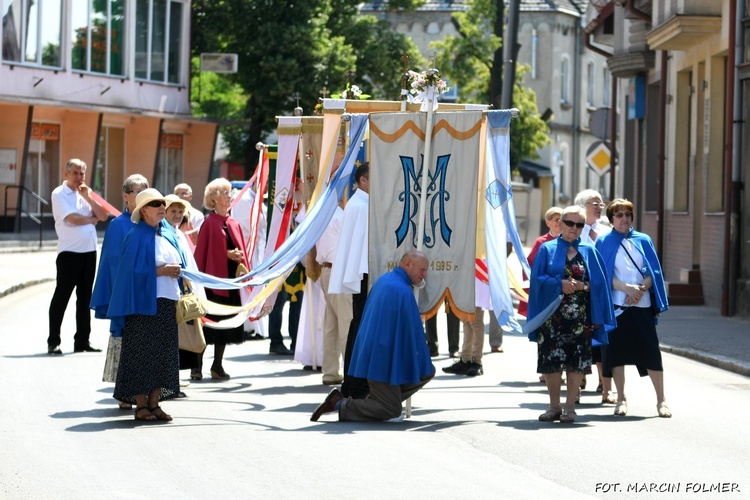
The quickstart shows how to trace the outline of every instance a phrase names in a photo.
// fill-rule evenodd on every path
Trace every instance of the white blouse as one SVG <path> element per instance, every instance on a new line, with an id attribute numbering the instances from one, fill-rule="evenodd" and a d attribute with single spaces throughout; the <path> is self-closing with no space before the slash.
<path id="1" fill-rule="evenodd" d="M 157 234 L 155 240 L 155 258 L 156 268 L 168 264 L 176 264 L 180 265 L 181 261 L 179 253 L 175 247 L 161 235 Z M 156 294 L 157 298 L 165 298 L 178 301 L 180 293 L 178 280 L 172 277 L 166 276 L 157 276 L 156 281 Z"/>
<path id="2" fill-rule="evenodd" d="M 640 284 L 644 278 L 639 269 L 644 269 L 644 259 L 641 253 L 632 243 L 629 239 L 625 238 L 618 249 L 615 260 L 614 271 L 614 278 L 629 284 Z M 626 304 L 627 293 L 613 289 L 612 297 L 614 305 L 619 306 L 615 308 L 615 315 L 618 316 L 624 311 L 623 307 L 625 308 L 633 306 L 638 307 L 647 308 L 651 306 L 651 293 L 644 293 L 640 301 L 636 304 Z M 626 254 L 625 247 L 633 260 Z"/>

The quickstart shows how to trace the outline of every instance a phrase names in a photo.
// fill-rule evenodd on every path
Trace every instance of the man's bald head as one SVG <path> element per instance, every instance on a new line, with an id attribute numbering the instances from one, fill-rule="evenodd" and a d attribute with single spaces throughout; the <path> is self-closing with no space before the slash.
<path id="1" fill-rule="evenodd" d="M 399 262 L 399 266 L 406 271 L 413 285 L 418 285 L 425 279 L 429 265 L 429 261 L 424 253 L 416 250 L 411 250 L 404 255 Z"/>

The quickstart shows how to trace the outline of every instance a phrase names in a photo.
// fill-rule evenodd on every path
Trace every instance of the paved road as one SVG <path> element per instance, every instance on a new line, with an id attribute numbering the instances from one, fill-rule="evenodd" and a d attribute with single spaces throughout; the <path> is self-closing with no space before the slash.
<path id="1" fill-rule="evenodd" d="M 486 375 L 472 379 L 441 374 L 414 398 L 414 417 L 403 422 L 387 424 L 337 423 L 332 415 L 311 423 L 308 416 L 327 392 L 318 374 L 304 371 L 290 359 L 268 355 L 266 341 L 228 347 L 225 367 L 233 379 L 222 383 L 205 380 L 185 388 L 189 398 L 163 404 L 176 419 L 169 424 L 136 423 L 131 413 L 118 410 L 111 396 L 112 385 L 100 382 L 104 354 L 72 354 L 73 313 L 70 307 L 63 326 L 63 357 L 44 355 L 47 326 L 47 307 L 55 284 L 46 282 L 0 298 L 0 465 L 0 498 L 22 499 L 155 498 L 306 498 L 359 499 L 408 498 L 511 498 L 750 498 L 746 463 L 750 450 L 750 431 L 744 423 L 750 411 L 748 378 L 680 357 L 665 354 L 666 384 L 674 419 L 657 419 L 651 383 L 629 371 L 630 416 L 614 419 L 611 407 L 597 404 L 598 394 L 585 391 L 577 423 L 571 426 L 541 423 L 535 418 L 546 408 L 546 394 L 534 375 L 535 348 L 522 337 L 506 336 L 506 353 L 485 356 Z M 689 484 L 735 483 L 739 491 L 717 495 L 686 493 Z M 627 492 L 628 486 L 648 489 L 650 484 L 680 484 L 680 493 Z M 106 323 L 94 320 L 93 345 L 106 346 Z M 451 361 L 438 357 L 437 370 Z"/>

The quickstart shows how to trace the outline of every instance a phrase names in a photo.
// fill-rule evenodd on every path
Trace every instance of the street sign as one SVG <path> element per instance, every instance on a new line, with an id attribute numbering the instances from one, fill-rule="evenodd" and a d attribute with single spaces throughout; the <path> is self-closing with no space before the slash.
<path id="1" fill-rule="evenodd" d="M 238 58 L 237 54 L 205 53 L 200 54 L 200 69 L 202 72 L 225 73 L 237 73 L 238 67 Z"/>
<path id="2" fill-rule="evenodd" d="M 609 147 L 605 142 L 597 141 L 587 150 L 586 162 L 589 167 L 600 176 L 602 176 L 609 172 L 611 163 L 611 156 Z"/>

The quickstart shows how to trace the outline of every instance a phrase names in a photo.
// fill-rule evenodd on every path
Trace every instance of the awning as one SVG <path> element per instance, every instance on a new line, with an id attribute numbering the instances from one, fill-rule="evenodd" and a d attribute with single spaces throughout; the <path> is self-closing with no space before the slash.
<path id="1" fill-rule="evenodd" d="M 551 177 L 553 176 L 551 168 L 528 160 L 522 160 L 518 168 L 521 175 L 525 178 L 536 178 Z"/>

